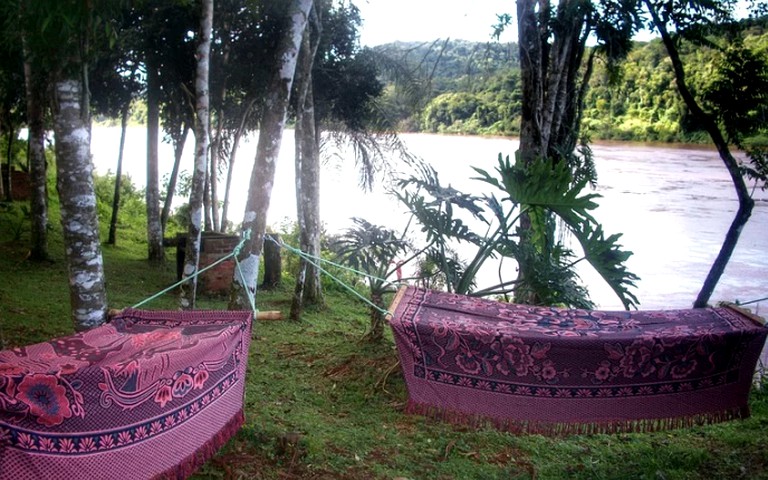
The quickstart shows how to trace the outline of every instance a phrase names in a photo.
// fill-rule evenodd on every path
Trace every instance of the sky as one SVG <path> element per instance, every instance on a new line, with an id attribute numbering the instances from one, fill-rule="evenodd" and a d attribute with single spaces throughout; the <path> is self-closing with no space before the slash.
<path id="1" fill-rule="evenodd" d="M 354 4 L 359 8 L 363 22 L 360 37 L 361 45 L 370 47 L 395 41 L 429 41 L 448 38 L 482 42 L 491 40 L 492 28 L 497 22 L 497 14 L 507 13 L 513 16 L 513 22 L 499 39 L 503 42 L 517 41 L 515 12 L 516 6 L 515 0 L 355 0 Z M 741 0 L 737 9 L 737 18 L 746 17 L 746 0 Z M 655 35 L 645 31 L 635 35 L 637 40 L 647 41 Z"/>
<path id="2" fill-rule="evenodd" d="M 374 46 L 398 40 L 405 41 L 428 41 L 447 38 L 482 42 L 492 40 L 493 25 L 497 23 L 497 14 L 514 13 L 515 0 L 356 0 L 355 4 L 360 10 L 363 21 L 360 38 L 362 46 Z M 510 25 L 510 29 L 500 39 L 504 42 L 516 40 L 516 28 Z"/>

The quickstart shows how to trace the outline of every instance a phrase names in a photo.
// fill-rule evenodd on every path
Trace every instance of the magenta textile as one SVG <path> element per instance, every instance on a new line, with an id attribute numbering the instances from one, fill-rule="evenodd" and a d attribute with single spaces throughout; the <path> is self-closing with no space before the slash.
<path id="1" fill-rule="evenodd" d="M 250 312 L 154 311 L 126 310 L 109 323 L 88 331 L 38 344 L 0 352 L 0 479 L 116 479 L 185 478 L 204 462 L 239 429 L 243 421 L 244 384 L 252 320 Z"/>
<path id="2" fill-rule="evenodd" d="M 755 369 L 768 329 L 746 314 L 730 307 L 679 310 L 616 312 L 578 310 L 510 304 L 405 286 L 394 300 L 390 319 L 409 394 L 408 411 L 463 422 L 490 422 L 505 430 L 551 434 L 658 430 L 749 416 L 748 396 Z"/>

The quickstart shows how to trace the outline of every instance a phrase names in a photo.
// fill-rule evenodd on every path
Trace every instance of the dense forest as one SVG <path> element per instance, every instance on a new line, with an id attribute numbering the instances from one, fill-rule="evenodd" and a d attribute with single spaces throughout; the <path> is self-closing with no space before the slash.
<path id="1" fill-rule="evenodd" d="M 405 61 L 410 65 L 412 76 L 419 79 L 426 98 L 417 109 L 404 99 L 401 77 L 391 77 L 386 88 L 385 104 L 393 116 L 400 118 L 400 130 L 440 133 L 495 135 L 515 135 L 519 133 L 521 100 L 518 46 L 513 43 L 478 43 L 459 40 L 445 40 L 425 43 L 396 42 L 377 47 L 378 53 Z M 709 140 L 705 132 L 691 119 L 687 108 L 677 91 L 671 62 L 659 38 L 646 42 L 636 42 L 625 60 L 613 68 L 600 61 L 596 62 L 584 100 L 583 133 L 593 139 L 609 139 L 634 141 L 689 142 L 705 142 Z M 716 79 L 712 73 L 724 52 L 683 42 L 681 51 L 691 87 L 698 96 L 704 97 Z M 757 56 L 768 57 L 768 17 L 745 23 L 744 46 Z M 714 36 L 718 43 L 728 43 L 727 31 Z"/>

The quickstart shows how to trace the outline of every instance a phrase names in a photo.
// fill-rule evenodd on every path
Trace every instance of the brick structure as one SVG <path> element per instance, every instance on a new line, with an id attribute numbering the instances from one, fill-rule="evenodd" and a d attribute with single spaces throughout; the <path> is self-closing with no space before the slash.
<path id="1" fill-rule="evenodd" d="M 19 201 L 29 200 L 31 195 L 31 186 L 30 177 L 28 172 L 16 170 L 15 169 L 11 171 L 11 190 L 12 200 Z M 2 177 L 3 185 L 7 193 L 8 183 L 8 169 L 7 165 L 2 165 Z"/>
<path id="2" fill-rule="evenodd" d="M 240 237 L 216 232 L 202 232 L 201 239 L 201 248 L 199 266 L 200 270 L 212 264 L 231 253 L 240 241 Z M 218 295 L 225 295 L 229 293 L 234 272 L 235 260 L 230 258 L 213 268 L 202 273 L 198 279 L 198 293 Z M 176 236 L 177 248 L 177 277 L 181 279 L 184 264 L 187 234 L 180 234 Z"/>

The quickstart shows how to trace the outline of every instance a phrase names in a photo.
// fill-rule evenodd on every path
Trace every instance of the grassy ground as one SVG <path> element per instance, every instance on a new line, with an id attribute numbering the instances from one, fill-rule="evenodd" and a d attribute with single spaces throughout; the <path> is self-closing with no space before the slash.
<path id="1" fill-rule="evenodd" d="M 196 474 L 197 479 L 237 478 L 252 479 L 606 479 L 768 479 L 768 392 L 755 390 L 752 396 L 753 417 L 747 420 L 697 428 L 649 434 L 595 435 L 555 439 L 538 436 L 516 436 L 489 429 L 473 430 L 402 413 L 407 396 L 391 338 L 376 346 L 364 340 L 368 312 L 363 304 L 329 285 L 326 309 L 307 312 L 303 322 L 265 321 L 255 325 L 247 378 L 246 423 L 237 436 Z M 0 219 L 0 347 L 5 348 L 45 340 L 54 336 L 71 333 L 66 269 L 62 257 L 63 250 L 54 219 L 51 248 L 55 261 L 38 265 L 25 260 L 25 234 L 18 236 Z M 127 240 L 116 247 L 104 247 L 110 307 L 119 308 L 132 305 L 175 281 L 175 265 L 172 251 L 165 267 L 153 269 L 144 261 L 145 246 Z M 290 282 L 281 290 L 259 293 L 259 309 L 288 311 L 290 294 Z M 147 308 L 176 308 L 173 296 L 167 296 L 150 304 Z M 224 308 L 223 300 L 203 299 L 202 308 Z"/>

